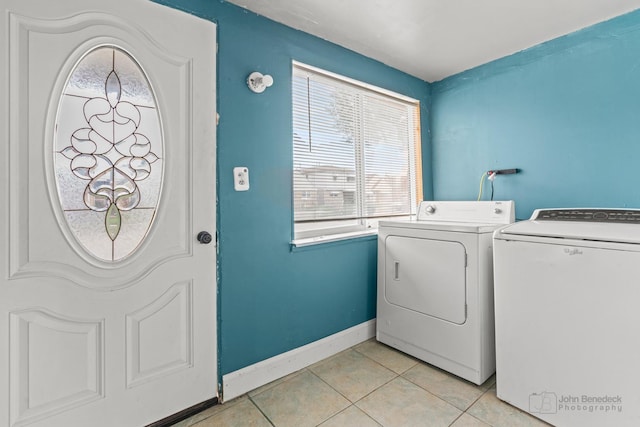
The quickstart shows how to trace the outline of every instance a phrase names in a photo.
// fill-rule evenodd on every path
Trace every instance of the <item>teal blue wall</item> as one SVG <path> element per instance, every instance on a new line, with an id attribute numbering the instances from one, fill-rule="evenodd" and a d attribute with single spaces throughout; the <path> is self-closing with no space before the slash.
<path id="1" fill-rule="evenodd" d="M 322 338 L 371 319 L 375 317 L 377 242 L 371 238 L 314 247 L 310 249 L 291 251 L 292 207 L 291 59 L 296 60 L 392 90 L 420 100 L 422 105 L 423 153 L 426 197 L 431 197 L 431 163 L 427 121 L 430 86 L 424 82 L 338 46 L 281 25 L 218 0 L 161 0 L 160 2 L 211 20 L 218 24 L 218 71 L 217 76 L 219 124 L 218 131 L 218 180 L 220 251 L 219 257 L 220 345 L 221 374 L 225 374 Z M 249 73 L 256 70 L 274 76 L 275 84 L 261 95 L 249 91 L 245 82 Z M 233 166 L 247 166 L 250 171 L 250 190 L 246 193 L 233 191 Z"/>
<path id="2" fill-rule="evenodd" d="M 640 59 L 640 12 L 636 11 L 618 18 L 554 40 L 446 79 L 432 85 L 431 129 L 432 135 L 434 195 L 436 199 L 476 199 L 481 173 L 494 168 L 521 168 L 523 172 L 515 176 L 498 176 L 495 183 L 495 198 L 515 200 L 518 218 L 528 218 L 534 208 L 587 206 L 620 207 L 640 207 Z"/>

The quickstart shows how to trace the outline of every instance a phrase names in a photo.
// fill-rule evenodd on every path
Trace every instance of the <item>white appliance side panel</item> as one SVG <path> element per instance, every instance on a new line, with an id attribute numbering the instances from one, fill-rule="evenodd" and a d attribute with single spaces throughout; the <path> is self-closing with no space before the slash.
<path id="1" fill-rule="evenodd" d="M 549 244 L 516 241 L 494 240 L 497 394 L 499 398 L 557 426 L 640 426 L 640 389 L 637 385 L 640 374 L 640 342 L 638 338 L 640 326 L 638 267 L 640 263 L 640 253 L 571 245 Z"/>
<path id="2" fill-rule="evenodd" d="M 388 236 L 386 240 L 385 279 L 386 283 L 385 297 L 389 303 L 456 324 L 463 324 L 466 320 L 466 252 L 462 243 L 454 241 L 446 241 L 398 236 Z"/>
<path id="3" fill-rule="evenodd" d="M 468 280 L 468 306 L 467 315 L 469 320 L 472 316 L 478 317 L 478 329 L 480 350 L 481 370 L 484 379 L 496 372 L 495 357 L 495 330 L 494 307 L 494 288 L 493 265 L 493 240 L 491 234 L 481 234 L 478 239 L 478 245 L 477 282 L 477 298 L 473 298 L 473 294 L 472 289 L 474 285 L 470 278 Z M 473 263 L 468 261 L 468 268 L 472 267 Z M 477 301 L 474 307 L 474 299 Z"/>

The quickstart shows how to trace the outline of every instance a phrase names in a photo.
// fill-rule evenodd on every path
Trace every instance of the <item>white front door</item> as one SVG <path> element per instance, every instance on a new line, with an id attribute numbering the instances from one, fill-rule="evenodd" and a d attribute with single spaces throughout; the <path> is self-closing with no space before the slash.
<path id="1" fill-rule="evenodd" d="M 142 426 L 217 396 L 216 311 L 216 248 L 200 231 L 215 236 L 215 47 L 215 24 L 146 0 L 1 0 L 0 17 L 0 426 Z"/>

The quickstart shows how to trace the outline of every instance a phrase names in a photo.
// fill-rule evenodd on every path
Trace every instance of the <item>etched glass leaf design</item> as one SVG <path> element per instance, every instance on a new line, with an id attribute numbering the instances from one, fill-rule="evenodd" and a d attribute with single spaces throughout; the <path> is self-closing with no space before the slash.
<path id="1" fill-rule="evenodd" d="M 118 261 L 131 255 L 142 243 L 150 230 L 158 205 L 162 185 L 163 141 L 157 104 L 149 81 L 139 64 L 130 54 L 115 46 L 102 46 L 89 51 L 76 66 L 69 77 L 59 105 L 56 123 L 54 150 L 55 177 L 61 206 L 70 229 L 77 241 L 93 256 L 104 261 Z M 144 198 L 138 184 L 147 179 L 152 185 L 145 184 Z M 104 218 L 100 222 L 96 215 Z"/>

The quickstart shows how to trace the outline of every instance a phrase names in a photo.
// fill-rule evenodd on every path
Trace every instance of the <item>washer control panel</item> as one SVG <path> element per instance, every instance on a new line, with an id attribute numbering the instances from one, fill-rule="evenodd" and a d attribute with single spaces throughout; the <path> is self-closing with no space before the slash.
<path id="1" fill-rule="evenodd" d="M 541 221 L 547 220 L 558 221 L 602 222 L 615 223 L 633 223 L 640 224 L 640 209 L 581 209 L 541 209 L 534 211 L 531 219 Z"/>

